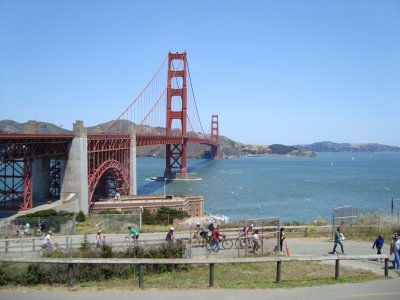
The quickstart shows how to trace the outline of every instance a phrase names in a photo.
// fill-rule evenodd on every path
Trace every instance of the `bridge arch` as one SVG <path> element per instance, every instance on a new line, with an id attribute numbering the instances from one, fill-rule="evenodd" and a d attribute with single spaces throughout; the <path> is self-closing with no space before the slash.
<path id="1" fill-rule="evenodd" d="M 109 180 L 110 178 L 116 182 L 116 187 L 121 194 L 129 194 L 130 183 L 129 176 L 129 171 L 125 169 L 123 164 L 117 160 L 107 160 L 100 165 L 90 177 L 89 182 L 89 196 L 88 201 L 89 207 L 92 207 L 94 201 L 93 197 L 97 187 L 98 188 L 101 184 L 100 188 L 106 189 L 105 185 L 108 181 L 103 179 L 107 176 Z"/>

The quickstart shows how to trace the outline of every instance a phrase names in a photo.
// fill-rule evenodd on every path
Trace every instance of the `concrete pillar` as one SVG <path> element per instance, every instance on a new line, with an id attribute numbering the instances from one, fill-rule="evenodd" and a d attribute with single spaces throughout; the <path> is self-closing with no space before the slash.
<path id="1" fill-rule="evenodd" d="M 83 121 L 77 121 L 73 125 L 73 130 L 75 136 L 70 146 L 68 159 L 65 167 L 65 171 L 61 189 L 61 193 L 63 197 L 67 197 L 70 193 L 76 193 L 77 204 L 75 208 L 76 213 L 80 210 L 87 214 L 89 211 L 88 196 L 89 198 L 88 179 L 88 155 L 87 150 L 88 146 L 87 137 L 87 130 L 83 125 Z"/>
<path id="2" fill-rule="evenodd" d="M 136 132 L 134 126 L 130 126 L 129 128 L 130 140 L 130 187 L 129 194 L 132 195 L 137 195 L 137 180 L 136 153 Z"/>
<path id="3" fill-rule="evenodd" d="M 35 157 L 33 161 L 32 168 L 32 196 L 34 206 L 41 205 L 47 203 L 49 195 L 50 187 L 50 158 L 46 157 Z"/>
<path id="4" fill-rule="evenodd" d="M 32 120 L 28 120 L 28 124 L 24 127 L 24 134 L 38 134 L 38 125 L 39 125 L 37 121 Z"/>

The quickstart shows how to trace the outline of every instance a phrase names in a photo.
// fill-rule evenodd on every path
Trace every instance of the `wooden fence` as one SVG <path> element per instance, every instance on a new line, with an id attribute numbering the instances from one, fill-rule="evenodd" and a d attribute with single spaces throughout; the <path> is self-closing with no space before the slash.
<path id="1" fill-rule="evenodd" d="M 76 264 L 112 264 L 137 265 L 139 270 L 139 287 L 144 289 L 144 266 L 149 265 L 162 264 L 177 265 L 182 264 L 209 265 L 209 286 L 214 288 L 214 268 L 216 264 L 251 263 L 260 263 L 264 262 L 271 263 L 276 263 L 276 283 L 281 282 L 281 269 L 282 263 L 299 262 L 312 262 L 335 261 L 334 275 L 335 279 L 339 279 L 340 269 L 340 261 L 351 260 L 371 260 L 384 259 L 384 275 L 388 277 L 388 265 L 389 255 L 345 255 L 341 256 L 333 255 L 331 256 L 309 256 L 275 257 L 255 257 L 233 258 L 227 258 L 187 259 L 127 259 L 105 258 L 34 258 L 14 257 L 0 256 L 0 262 L 9 263 L 28 263 L 51 264 L 68 264 L 68 287 L 72 287 L 74 282 L 73 273 L 73 266 Z"/>

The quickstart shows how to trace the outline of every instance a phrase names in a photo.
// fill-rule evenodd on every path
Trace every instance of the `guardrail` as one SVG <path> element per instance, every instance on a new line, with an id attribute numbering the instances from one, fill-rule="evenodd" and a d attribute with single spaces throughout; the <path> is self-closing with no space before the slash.
<path id="1" fill-rule="evenodd" d="M 138 266 L 139 270 L 139 287 L 144 289 L 144 265 L 165 264 L 173 265 L 182 264 L 193 264 L 200 265 L 209 264 L 209 286 L 214 288 L 214 270 L 215 264 L 250 263 L 259 263 L 263 262 L 276 263 L 276 282 L 281 283 L 281 268 L 282 262 L 288 263 L 290 262 L 335 261 L 335 279 L 339 279 L 340 269 L 340 261 L 351 260 L 365 260 L 384 259 L 384 276 L 388 277 L 388 265 L 389 255 L 355 255 L 333 256 L 303 256 L 281 257 L 226 258 L 190 259 L 137 259 L 95 258 L 32 258 L 10 257 L 0 257 L 0 262 L 13 263 L 68 264 L 68 287 L 72 287 L 74 282 L 73 273 L 73 268 L 74 264 L 129 264 Z"/>

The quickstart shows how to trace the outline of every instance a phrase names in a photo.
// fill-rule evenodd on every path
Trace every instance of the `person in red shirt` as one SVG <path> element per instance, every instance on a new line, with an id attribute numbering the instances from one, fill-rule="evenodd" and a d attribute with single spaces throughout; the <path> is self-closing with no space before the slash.
<path id="1" fill-rule="evenodd" d="M 217 225 L 217 227 L 213 229 L 212 234 L 212 241 L 211 246 L 209 252 L 210 254 L 213 251 L 216 246 L 218 247 L 218 251 L 221 252 L 222 252 L 219 241 L 218 237 L 220 236 L 224 236 L 224 234 L 219 231 L 219 225 Z"/>

